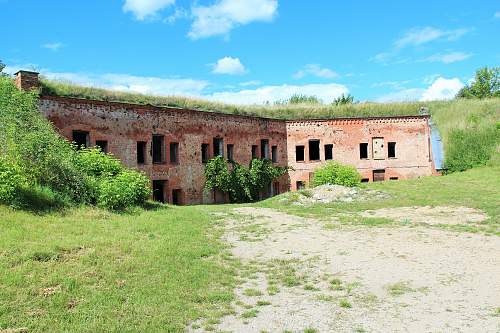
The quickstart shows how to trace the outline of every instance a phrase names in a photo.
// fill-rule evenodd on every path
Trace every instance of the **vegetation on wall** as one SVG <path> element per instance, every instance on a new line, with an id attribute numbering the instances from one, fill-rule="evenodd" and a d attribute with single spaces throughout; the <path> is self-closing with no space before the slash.
<path id="1" fill-rule="evenodd" d="M 137 172 L 125 170 L 118 160 L 95 149 L 79 150 L 56 132 L 50 123 L 38 110 L 38 95 L 35 91 L 27 92 L 18 90 L 9 77 L 0 77 L 0 201 L 16 206 L 23 207 L 33 206 L 33 200 L 38 200 L 34 194 L 38 193 L 51 200 L 54 205 L 73 203 L 74 204 L 96 204 L 113 209 L 124 208 L 132 203 L 137 204 L 145 200 L 149 191 L 149 184 L 146 177 Z M 110 178 L 119 177 L 123 172 L 126 176 L 127 189 L 121 184 L 110 182 L 118 186 L 114 188 L 109 186 Z M 108 196 L 102 197 L 103 191 L 107 192 Z M 129 199 L 133 192 L 134 200 Z M 104 187 L 104 183 L 109 185 Z"/>
<path id="2" fill-rule="evenodd" d="M 361 180 L 361 176 L 355 167 L 348 165 L 344 165 L 338 162 L 331 161 L 327 163 L 323 166 L 316 169 L 314 175 L 312 182 L 313 186 L 317 186 L 326 184 L 347 186 L 349 187 L 358 186 Z"/>
<path id="3" fill-rule="evenodd" d="M 269 159 L 253 159 L 250 164 L 249 168 L 235 162 L 229 162 L 231 167 L 228 167 L 228 162 L 222 156 L 217 156 L 208 161 L 205 167 L 205 172 L 206 182 L 205 187 L 210 190 L 218 191 L 229 195 L 230 201 L 240 203 L 258 200 L 261 192 L 269 186 L 273 181 L 286 173 L 289 168 L 274 166 Z"/>

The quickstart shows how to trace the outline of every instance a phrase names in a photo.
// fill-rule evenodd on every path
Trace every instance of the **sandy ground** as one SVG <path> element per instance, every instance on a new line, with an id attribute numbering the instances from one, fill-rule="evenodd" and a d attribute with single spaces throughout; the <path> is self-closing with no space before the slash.
<path id="1" fill-rule="evenodd" d="M 500 332 L 500 237 L 449 231 L 421 226 L 389 226 L 372 228 L 357 226 L 328 230 L 318 221 L 288 215 L 271 209 L 257 208 L 239 208 L 227 217 L 226 239 L 232 246 L 232 253 L 251 269 L 253 273 L 245 276 L 245 282 L 237 288 L 236 314 L 224 317 L 215 327 L 216 331 L 248 332 L 303 332 L 308 328 L 321 332 Z M 443 223 L 449 223 L 450 216 L 460 216 L 459 222 L 479 221 L 481 213 L 460 207 L 455 209 L 448 207 L 418 209 L 410 208 L 368 212 L 368 216 L 382 216 L 397 219 L 404 215 L 418 216 L 420 223 L 428 217 L 434 219 L 444 218 Z M 279 292 L 269 292 L 268 287 L 285 271 L 294 276 L 298 283 L 278 283 Z"/>

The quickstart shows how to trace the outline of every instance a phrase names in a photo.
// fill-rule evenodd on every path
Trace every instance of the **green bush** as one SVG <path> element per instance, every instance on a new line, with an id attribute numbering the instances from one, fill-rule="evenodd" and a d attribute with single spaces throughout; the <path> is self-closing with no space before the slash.
<path id="1" fill-rule="evenodd" d="M 490 159 L 500 141 L 500 131 L 495 127 L 488 127 L 486 128 L 455 129 L 451 131 L 449 137 L 449 147 L 446 155 L 445 166 L 448 172 L 464 171 L 478 166 L 485 165 Z"/>
<path id="2" fill-rule="evenodd" d="M 103 177 L 114 176 L 118 174 L 123 170 L 123 166 L 119 160 L 115 158 L 112 154 L 107 154 L 103 153 L 99 147 L 89 148 L 83 149 L 78 152 L 78 157 L 76 161 L 77 166 L 84 172 L 90 176 L 97 177 Z"/>
<path id="3" fill-rule="evenodd" d="M 114 177 L 103 178 L 100 182 L 99 187 L 99 193 L 97 202 L 99 206 L 113 210 L 122 210 L 128 207 L 142 204 L 146 201 L 150 194 L 150 182 L 148 178 L 140 172 L 132 170 L 124 170 Z"/>
<path id="4" fill-rule="evenodd" d="M 5 203 L 11 203 L 15 197 L 22 187 L 26 184 L 26 180 L 22 175 L 19 167 L 0 158 L 0 202 Z"/>
<path id="5" fill-rule="evenodd" d="M 358 186 L 361 180 L 361 176 L 355 168 L 351 166 L 341 164 L 337 162 L 329 162 L 321 167 L 315 170 L 313 180 L 312 182 L 313 186 L 317 186 L 325 184 L 340 185 L 352 187 L 353 186 Z"/>

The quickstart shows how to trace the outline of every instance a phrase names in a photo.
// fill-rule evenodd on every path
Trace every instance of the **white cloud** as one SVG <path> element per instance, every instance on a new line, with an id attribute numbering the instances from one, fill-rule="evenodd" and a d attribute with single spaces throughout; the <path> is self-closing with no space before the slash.
<path id="1" fill-rule="evenodd" d="M 439 76 L 428 88 L 416 88 L 404 89 L 379 97 L 376 101 L 383 102 L 410 101 L 418 101 L 443 100 L 452 99 L 464 85 L 458 78 L 447 79 Z"/>
<path id="2" fill-rule="evenodd" d="M 471 57 L 471 54 L 466 53 L 462 52 L 450 52 L 452 53 L 440 54 L 442 53 L 431 55 L 431 56 L 424 59 L 421 61 L 434 62 L 441 62 L 445 64 L 448 64 L 465 60 Z"/>
<path id="3" fill-rule="evenodd" d="M 470 30 L 465 28 L 450 30 L 443 30 L 432 27 L 424 27 L 422 28 L 414 28 L 408 31 L 399 39 L 395 41 L 394 46 L 399 49 L 409 46 L 417 46 L 433 41 L 440 39 L 449 41 L 456 40 L 466 34 Z"/>
<path id="4" fill-rule="evenodd" d="M 318 64 L 307 64 L 300 70 L 293 75 L 294 78 L 299 79 L 305 77 L 306 75 L 310 75 L 322 78 L 334 78 L 339 76 L 338 73 L 337 73 L 332 70 L 328 68 L 323 68 Z"/>
<path id="5" fill-rule="evenodd" d="M 175 0 L 125 0 L 123 7 L 123 12 L 132 12 L 138 20 L 143 20 L 150 17 L 154 17 L 159 11 L 175 3 Z"/>
<path id="6" fill-rule="evenodd" d="M 258 80 L 249 80 L 251 81 L 247 81 L 239 83 L 239 85 L 244 87 L 251 86 L 256 86 L 261 84 L 262 82 Z"/>
<path id="7" fill-rule="evenodd" d="M 182 19 L 189 17 L 189 15 L 187 11 L 183 8 L 176 8 L 173 14 L 169 16 L 164 19 L 163 20 L 164 23 L 173 24 L 177 21 L 177 20 Z"/>
<path id="8" fill-rule="evenodd" d="M 240 75 L 245 74 L 247 71 L 244 66 L 238 58 L 225 57 L 218 60 L 216 64 L 213 65 L 212 73 L 217 74 Z"/>
<path id="9" fill-rule="evenodd" d="M 62 43 L 58 42 L 53 42 L 55 43 L 47 43 L 40 46 L 43 48 L 44 48 L 48 49 L 52 51 L 57 51 L 64 46 Z"/>
<path id="10" fill-rule="evenodd" d="M 323 101 L 327 103 L 331 102 L 342 94 L 346 94 L 350 91 L 344 85 L 331 83 L 329 84 L 288 85 L 265 86 L 254 89 L 243 90 L 234 92 L 217 92 L 204 96 L 209 99 L 234 104 L 262 104 L 267 102 L 271 102 L 288 99 L 295 94 L 315 95 Z"/>
<path id="11" fill-rule="evenodd" d="M 247 24 L 256 21 L 269 21 L 273 19 L 277 12 L 278 4 L 278 0 L 218 0 L 215 4 L 208 6 L 194 6 L 191 11 L 194 19 L 188 36 L 193 39 L 203 38 L 218 35 L 227 35 L 234 27 Z"/>

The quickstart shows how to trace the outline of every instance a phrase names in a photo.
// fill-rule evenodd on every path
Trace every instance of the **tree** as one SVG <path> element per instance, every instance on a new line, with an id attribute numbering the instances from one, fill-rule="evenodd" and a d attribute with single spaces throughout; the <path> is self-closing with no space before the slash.
<path id="1" fill-rule="evenodd" d="M 458 93 L 456 97 L 459 98 L 480 98 L 478 99 L 493 97 L 500 97 L 500 67 L 488 68 L 489 67 L 484 67 L 477 70 L 476 72 L 474 81 L 462 88 Z"/>
<path id="2" fill-rule="evenodd" d="M 348 94 L 346 95 L 342 94 L 342 95 L 335 99 L 334 99 L 332 104 L 337 105 L 343 105 L 350 104 L 354 103 L 354 96 L 350 95 L 352 94 Z"/>
<path id="3" fill-rule="evenodd" d="M 310 95 L 312 96 L 297 94 L 293 94 L 287 102 L 287 104 L 300 104 L 304 103 L 311 104 L 319 104 L 322 102 L 315 96 Z"/>
<path id="4" fill-rule="evenodd" d="M 3 70 L 6 66 L 0 59 L 0 76 L 4 76 L 7 74 L 3 73 Z"/>

